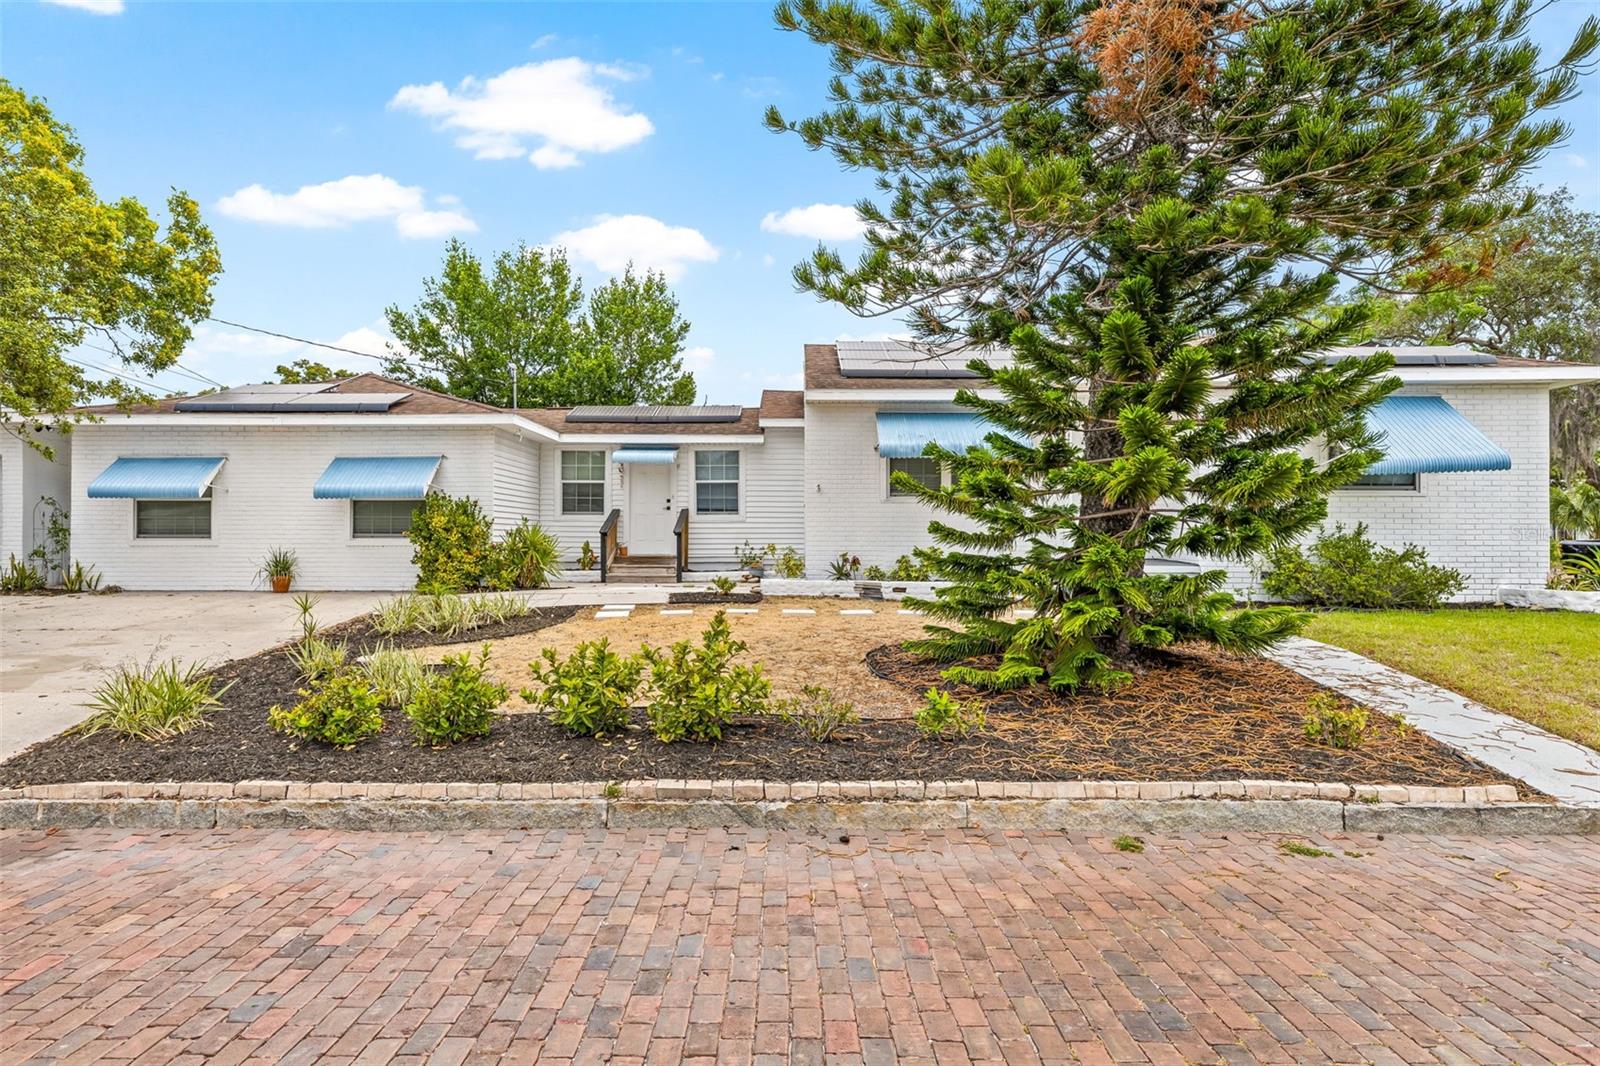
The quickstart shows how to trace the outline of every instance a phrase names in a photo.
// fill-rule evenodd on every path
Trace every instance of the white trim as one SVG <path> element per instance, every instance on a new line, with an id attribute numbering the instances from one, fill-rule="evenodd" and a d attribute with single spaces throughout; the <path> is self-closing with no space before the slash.
<path id="1" fill-rule="evenodd" d="M 902 389 L 826 389 L 806 390 L 805 402 L 920 403 L 955 403 L 958 389 L 922 389 L 906 388 Z M 995 389 L 970 389 L 977 397 L 988 399 L 1001 399 L 1001 393 Z"/>
<path id="2" fill-rule="evenodd" d="M 758 419 L 758 425 L 762 428 L 803 428 L 806 421 L 802 418 L 764 418 Z"/>

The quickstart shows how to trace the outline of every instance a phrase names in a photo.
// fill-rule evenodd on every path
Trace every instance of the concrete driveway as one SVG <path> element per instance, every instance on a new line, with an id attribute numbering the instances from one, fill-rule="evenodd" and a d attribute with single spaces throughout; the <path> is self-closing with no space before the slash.
<path id="1" fill-rule="evenodd" d="M 158 646 L 161 656 L 218 663 L 261 651 L 294 637 L 298 613 L 291 596 L 259 592 L 126 593 L 106 595 L 0 597 L 0 760 L 81 721 L 88 713 L 82 705 L 104 671 L 121 661 L 147 659 Z M 389 593 L 321 593 L 315 617 L 326 626 L 366 612 Z"/>

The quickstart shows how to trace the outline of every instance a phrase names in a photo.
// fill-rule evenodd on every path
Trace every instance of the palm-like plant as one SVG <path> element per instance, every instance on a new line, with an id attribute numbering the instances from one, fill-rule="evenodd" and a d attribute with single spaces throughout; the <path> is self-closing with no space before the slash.
<path id="1" fill-rule="evenodd" d="M 1550 519 L 1558 537 L 1567 538 L 1589 537 L 1600 538 L 1600 487 L 1586 481 L 1576 481 L 1565 485 L 1551 484 Z"/>

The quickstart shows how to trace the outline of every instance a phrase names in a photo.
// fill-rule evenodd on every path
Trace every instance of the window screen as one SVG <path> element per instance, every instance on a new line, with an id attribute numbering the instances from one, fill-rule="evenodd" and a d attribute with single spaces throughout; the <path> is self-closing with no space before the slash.
<path id="1" fill-rule="evenodd" d="M 888 460 L 890 477 L 889 496 L 912 496 L 912 493 L 895 485 L 893 475 L 897 472 L 903 472 L 926 488 L 937 489 L 941 486 L 941 473 L 938 461 L 930 458 L 916 457 L 912 458 L 892 458 Z"/>
<path id="2" fill-rule="evenodd" d="M 203 539 L 211 537 L 211 499 L 191 500 L 136 500 L 136 537 L 141 538 Z"/>
<path id="3" fill-rule="evenodd" d="M 415 511 L 421 502 L 414 500 L 352 500 L 352 536 L 357 538 L 376 537 L 402 537 L 407 534 Z"/>
<path id="4" fill-rule="evenodd" d="M 604 508 L 606 468 L 605 451 L 562 451 L 561 456 L 561 505 L 563 514 L 599 514 Z"/>

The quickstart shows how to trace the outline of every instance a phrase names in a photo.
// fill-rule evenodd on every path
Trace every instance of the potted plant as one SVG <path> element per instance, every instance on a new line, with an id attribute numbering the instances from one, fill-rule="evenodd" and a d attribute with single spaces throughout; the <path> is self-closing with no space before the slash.
<path id="1" fill-rule="evenodd" d="M 762 549 L 753 547 L 747 539 L 742 546 L 735 549 L 736 556 L 740 569 L 744 571 L 746 577 L 759 579 L 764 574 L 766 552 Z"/>
<path id="2" fill-rule="evenodd" d="M 273 592 L 278 593 L 287 593 L 297 572 L 297 557 L 293 550 L 274 547 L 260 563 L 258 569 L 259 575 L 268 579 Z"/>

